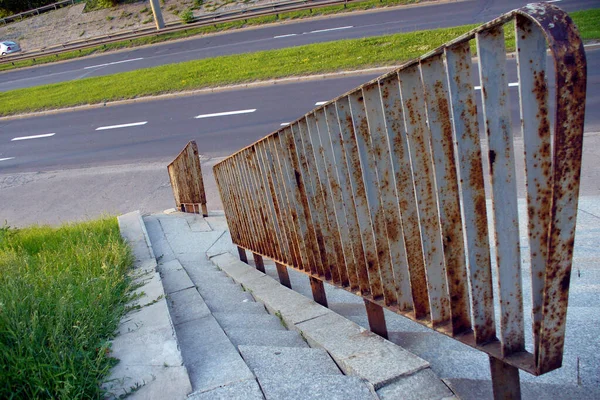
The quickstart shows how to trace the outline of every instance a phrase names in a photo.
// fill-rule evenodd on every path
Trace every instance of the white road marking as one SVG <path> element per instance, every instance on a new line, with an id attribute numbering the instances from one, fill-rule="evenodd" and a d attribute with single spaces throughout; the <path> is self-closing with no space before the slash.
<path id="1" fill-rule="evenodd" d="M 323 105 L 327 103 L 327 101 L 320 101 L 318 102 L 317 103 L 316 101 L 315 106 L 318 106 Z"/>
<path id="2" fill-rule="evenodd" d="M 547 0 L 549 1 L 545 1 L 545 3 L 553 3 L 563 1 L 561 0 Z"/>
<path id="3" fill-rule="evenodd" d="M 88 69 L 101 67 L 118 64 L 141 60 L 144 58 L 134 58 L 136 59 L 131 59 L 114 62 L 96 65 L 85 67 L 84 68 L 84 69 Z"/>
<path id="4" fill-rule="evenodd" d="M 512 82 L 514 83 L 509 83 L 508 86 L 511 87 L 518 87 L 519 85 L 519 83 L 517 82 Z M 474 86 L 474 90 L 481 90 L 481 86 Z"/>
<path id="5" fill-rule="evenodd" d="M 50 133 L 48 134 L 43 134 L 30 136 L 18 137 L 11 139 L 11 141 L 16 141 L 33 139 L 50 137 L 55 135 L 55 133 Z"/>
<path id="6" fill-rule="evenodd" d="M 274 38 L 282 38 L 294 36 L 297 36 L 297 34 L 293 33 L 295 34 L 289 34 L 274 36 Z"/>
<path id="7" fill-rule="evenodd" d="M 288 122 L 283 122 L 285 123 L 281 123 L 280 126 L 287 126 L 291 124 Z"/>
<path id="8" fill-rule="evenodd" d="M 123 124 L 118 125 L 106 126 L 96 128 L 96 131 L 113 129 L 129 127 L 138 126 L 147 124 L 147 121 L 142 121 L 144 122 L 139 122 Z"/>
<path id="9" fill-rule="evenodd" d="M 229 111 L 225 112 L 206 114 L 199 115 L 194 118 L 198 119 L 208 118 L 215 117 L 233 115 L 252 113 L 256 111 L 256 109 L 247 109 L 245 110 Z"/>
<path id="10" fill-rule="evenodd" d="M 2 161 L 6 161 L 14 159 L 16 157 L 8 157 L 6 158 L 0 158 L 0 162 Z"/>
<path id="11" fill-rule="evenodd" d="M 307 32 L 310 33 L 319 33 L 332 31 L 348 29 L 353 28 L 353 26 L 343 26 L 345 27 L 330 28 L 328 29 L 318 30 Z"/>

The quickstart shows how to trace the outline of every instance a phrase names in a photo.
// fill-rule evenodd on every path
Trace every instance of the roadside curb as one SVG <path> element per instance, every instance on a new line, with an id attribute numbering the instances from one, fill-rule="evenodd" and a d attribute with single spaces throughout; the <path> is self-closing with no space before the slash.
<path id="1" fill-rule="evenodd" d="M 455 398 L 453 393 L 431 370 L 428 362 L 403 349 L 395 344 L 367 330 L 300 294 L 282 285 L 272 278 L 242 262 L 230 252 L 210 257 L 214 264 L 247 290 L 273 314 L 279 316 L 289 328 L 298 331 L 312 347 L 325 349 L 345 374 L 359 377 L 369 382 L 381 399 L 405 398 L 434 399 Z"/>
<path id="2" fill-rule="evenodd" d="M 103 387 L 108 393 L 108 398 L 119 398 L 126 396 L 135 399 L 185 399 L 192 389 L 188 374 L 181 355 L 172 321 L 168 309 L 162 281 L 157 269 L 157 264 L 148 234 L 139 211 L 135 211 L 118 217 L 119 228 L 124 239 L 131 247 L 134 258 L 134 269 L 129 273 L 134 283 L 139 286 L 134 293 L 134 299 L 125 306 L 130 310 L 120 321 L 118 334 L 111 342 L 111 356 L 119 359 L 119 363 L 112 369 Z"/>

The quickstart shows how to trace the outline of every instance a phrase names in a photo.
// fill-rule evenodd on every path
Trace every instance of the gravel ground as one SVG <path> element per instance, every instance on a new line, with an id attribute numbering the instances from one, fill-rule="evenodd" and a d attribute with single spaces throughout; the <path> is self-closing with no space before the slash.
<path id="1" fill-rule="evenodd" d="M 133 3 L 120 5 L 116 8 L 84 12 L 85 2 L 45 13 L 19 21 L 0 26 L 0 40 L 16 40 L 24 51 L 30 51 L 58 44 L 144 27 L 153 26 L 153 19 L 149 1 L 140 1 Z M 247 7 L 259 4 L 275 2 L 271 0 L 243 0 L 239 1 L 223 0 L 205 0 L 201 8 L 194 11 L 194 15 L 198 16 L 203 14 Z M 181 21 L 178 13 L 194 5 L 194 0 L 165 0 L 160 2 L 165 23 Z"/>

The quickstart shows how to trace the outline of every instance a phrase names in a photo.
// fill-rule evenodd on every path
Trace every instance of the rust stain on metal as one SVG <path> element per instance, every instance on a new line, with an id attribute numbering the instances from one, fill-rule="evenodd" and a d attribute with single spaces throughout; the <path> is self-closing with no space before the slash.
<path id="1" fill-rule="evenodd" d="M 549 4 L 530 4 L 485 24 L 409 63 L 334 100 L 326 107 L 336 107 L 339 127 L 344 133 L 336 143 L 343 148 L 345 171 L 349 184 L 345 187 L 333 178 L 328 183 L 306 156 L 325 157 L 323 150 L 315 145 L 300 148 L 296 129 L 307 122 L 304 118 L 274 134 L 275 141 L 262 139 L 217 164 L 214 170 L 226 215 L 231 227 L 232 241 L 258 254 L 284 261 L 320 280 L 332 278 L 339 287 L 353 281 L 349 274 L 354 269 L 358 283 L 345 288 L 356 292 L 357 286 L 366 299 L 457 339 L 511 365 L 539 375 L 561 366 L 579 189 L 585 104 L 586 66 L 585 53 L 574 24 L 564 12 Z M 532 258 L 542 256 L 545 265 L 533 277 L 543 283 L 535 291 L 542 300 L 532 311 L 541 318 L 534 320 L 535 354 L 524 352 L 505 357 L 496 337 L 491 283 L 486 204 L 477 118 L 478 114 L 471 83 L 469 40 L 485 33 L 493 37 L 501 34 L 501 26 L 514 19 L 523 28 L 518 40 L 525 40 L 539 28 L 543 31 L 555 63 L 555 105 L 553 145 L 549 143 L 550 133 L 547 74 L 544 70 L 532 72 L 532 94 L 539 107 L 530 115 L 540 122 L 529 135 L 537 135 L 539 146 L 528 156 L 539 173 L 529 184 L 536 189 L 533 197 L 528 193 L 529 240 L 546 243 L 532 252 Z M 451 315 L 442 312 L 439 325 L 433 326 L 426 318 L 429 314 L 428 292 L 443 292 L 439 282 L 428 288 L 425 259 L 441 251 L 439 244 L 427 242 L 424 248 L 420 231 L 438 223 L 440 228 Z M 372 111 L 373 97 L 359 95 L 359 91 L 371 89 L 379 84 L 393 167 L 393 174 L 372 161 L 386 157 L 386 149 L 373 141 L 370 158 L 363 161 L 356 142 L 372 143 L 373 135 L 385 134 L 382 126 L 370 127 L 367 118 L 353 118 L 348 99 L 351 95 L 368 113 Z M 383 244 L 404 240 L 414 310 L 401 309 L 395 304 L 394 277 L 387 263 L 391 257 Z M 354 220 L 357 228 L 351 239 L 355 267 L 340 260 L 340 249 L 349 250 L 330 233 L 343 233 L 331 221 L 333 205 L 343 200 L 346 218 Z M 427 111 L 417 111 L 419 91 L 414 91 L 403 105 L 398 92 L 398 72 L 420 68 Z M 380 204 L 371 209 L 374 188 L 365 186 L 365 177 L 375 172 L 378 194 L 396 190 L 400 220 L 392 218 L 388 212 L 394 206 L 380 197 Z M 440 76 L 428 86 L 423 70 L 441 62 L 444 53 L 455 74 Z M 501 166 L 507 150 L 488 153 L 492 171 Z M 462 219 L 458 188 L 468 191 L 469 214 Z M 430 147 L 432 162 L 416 168 L 410 162 Z M 437 200 L 440 221 L 427 213 L 419 220 L 418 207 L 430 207 Z M 426 138 L 424 125 L 431 130 L 434 124 L 439 131 L 439 137 Z M 521 302 L 522 293 L 508 293 L 510 302 Z M 405 122 L 419 127 L 409 137 L 404 126 Z M 473 311 L 469 306 L 467 278 L 471 283 Z M 484 83 L 483 98 L 495 95 Z M 184 202 L 196 213 L 198 202 Z M 470 238 L 468 251 L 462 244 L 465 235 Z M 462 93 L 448 94 L 446 84 Z M 459 156 L 454 154 L 453 140 L 457 141 Z M 372 209 L 369 224 L 362 217 Z M 439 299 L 442 309 L 447 307 L 446 299 Z M 519 46 L 519 58 L 527 57 Z M 512 316 L 502 315 L 502 321 L 508 321 Z M 414 155 L 406 146 L 414 144 Z M 308 183 L 313 185 L 314 192 L 308 192 Z M 469 271 L 464 265 L 469 254 Z M 458 123 L 463 127 L 454 135 Z M 444 322 L 450 316 L 452 324 Z M 464 142 L 470 143 L 461 151 Z"/>

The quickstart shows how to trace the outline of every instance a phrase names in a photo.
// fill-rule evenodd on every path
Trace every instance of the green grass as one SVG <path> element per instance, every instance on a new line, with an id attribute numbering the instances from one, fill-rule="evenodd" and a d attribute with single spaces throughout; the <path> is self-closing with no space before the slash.
<path id="1" fill-rule="evenodd" d="M 467 25 L 458 27 L 324 43 L 246 54 L 234 55 L 162 66 L 107 76 L 91 78 L 0 93 L 1 115 L 5 115 L 126 99 L 210 87 L 271 79 L 377 66 L 395 65 L 419 56 L 468 31 L 477 25 Z M 572 14 L 583 34 L 599 29 L 596 23 L 600 15 L 600 9 Z M 515 48 L 514 31 L 508 24 L 506 28 L 507 49 L 511 51 Z"/>
<path id="2" fill-rule="evenodd" d="M 116 361 L 108 357 L 109 344 L 108 339 L 112 337 L 124 312 L 130 283 L 125 274 L 132 264 L 131 252 L 120 237 L 115 218 L 104 218 L 99 220 L 54 228 L 46 227 L 34 227 L 22 229 L 0 228 L 0 399 L 35 398 L 58 398 L 65 399 L 100 398 L 102 394 L 99 385 Z"/>
<path id="3" fill-rule="evenodd" d="M 346 9 L 342 6 L 333 6 L 301 11 L 290 12 L 269 16 L 252 18 L 245 20 L 217 24 L 209 26 L 188 29 L 181 31 L 122 41 L 80 50 L 76 50 L 54 55 L 37 57 L 33 59 L 18 61 L 13 63 L 0 65 L 0 71 L 8 70 L 67 60 L 124 48 L 136 47 L 195 36 L 251 26 L 255 26 L 288 20 L 292 20 L 332 14 L 390 6 L 418 3 L 420 0 L 368 0 L 360 2 L 348 4 Z"/>

